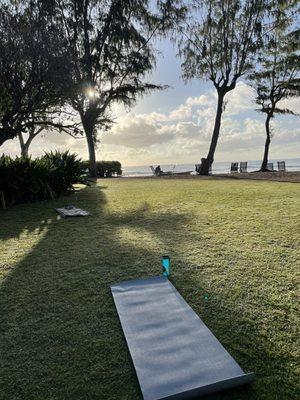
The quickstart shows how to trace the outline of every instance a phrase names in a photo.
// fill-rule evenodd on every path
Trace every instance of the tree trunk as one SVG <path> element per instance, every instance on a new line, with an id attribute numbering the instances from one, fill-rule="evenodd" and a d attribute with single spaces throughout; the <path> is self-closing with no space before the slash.
<path id="1" fill-rule="evenodd" d="M 29 146 L 26 146 L 26 143 L 23 148 L 22 150 L 21 148 L 21 157 L 27 158 L 28 156 Z"/>
<path id="2" fill-rule="evenodd" d="M 19 133 L 18 136 L 20 144 L 21 152 L 21 157 L 28 157 L 29 153 L 29 147 L 34 137 L 34 135 L 30 135 L 25 143 L 23 135 L 22 133 Z"/>
<path id="3" fill-rule="evenodd" d="M 88 125 L 84 124 L 84 128 L 88 146 L 89 158 L 90 167 L 89 168 L 90 172 L 90 176 L 94 178 L 97 178 L 97 166 L 96 161 L 95 146 L 93 134 L 94 127 L 90 126 L 92 125 L 86 126 Z"/>
<path id="4" fill-rule="evenodd" d="M 0 199 L 2 206 L 3 209 L 6 209 L 6 205 L 4 193 L 2 190 L 0 193 Z"/>
<path id="5" fill-rule="evenodd" d="M 200 175 L 208 175 L 209 173 L 210 168 L 214 160 L 214 156 L 219 136 L 221 124 L 221 120 L 223 109 L 223 105 L 225 93 L 222 91 L 218 91 L 218 101 L 214 127 L 213 133 L 209 150 L 206 160 L 204 157 L 202 160 L 200 172 Z"/>
<path id="6" fill-rule="evenodd" d="M 269 152 L 269 148 L 271 140 L 270 124 L 271 114 L 272 113 L 268 113 L 267 116 L 265 123 L 266 133 L 266 137 L 264 153 L 263 160 L 261 166 L 260 171 L 263 172 L 267 171 L 267 167 Z"/>
<path id="7" fill-rule="evenodd" d="M 21 157 L 28 157 L 28 147 L 30 146 L 26 146 L 25 142 L 24 141 L 23 135 L 20 131 L 20 133 L 18 133 L 18 135 L 21 151 Z"/>

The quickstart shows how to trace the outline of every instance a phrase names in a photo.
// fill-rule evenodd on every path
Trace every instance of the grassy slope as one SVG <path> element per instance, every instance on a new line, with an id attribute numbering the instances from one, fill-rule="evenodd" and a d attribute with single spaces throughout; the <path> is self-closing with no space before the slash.
<path id="1" fill-rule="evenodd" d="M 141 399 L 138 385 L 109 290 L 109 284 L 122 280 L 161 273 L 159 259 L 162 254 L 170 254 L 172 258 L 172 280 L 183 296 L 240 364 L 244 370 L 256 372 L 256 380 L 252 386 L 209 397 L 214 400 L 297 399 L 299 394 L 299 315 L 297 308 L 296 283 L 299 278 L 299 214 L 300 186 L 296 184 L 269 182 L 193 180 L 110 180 L 101 182 L 102 186 L 85 189 L 72 197 L 44 203 L 19 206 L 0 212 L 0 382 L 0 399 L 45 400 L 79 400 L 91 399 L 130 400 Z M 93 217 L 73 220 L 58 220 L 52 207 L 70 203 L 76 204 L 92 211 Z M 202 297 L 208 293 L 208 302 Z"/>

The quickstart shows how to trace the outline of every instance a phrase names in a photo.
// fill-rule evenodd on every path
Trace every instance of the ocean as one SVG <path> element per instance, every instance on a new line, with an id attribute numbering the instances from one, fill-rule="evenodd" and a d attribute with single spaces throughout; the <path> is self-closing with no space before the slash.
<path id="1" fill-rule="evenodd" d="M 151 176 L 152 174 L 151 170 L 149 166 L 132 166 L 128 167 L 124 166 L 122 168 L 123 172 L 123 176 L 128 177 L 134 177 Z M 195 164 L 190 164 L 164 165 L 160 164 L 161 168 L 164 171 L 174 170 L 174 172 L 193 171 L 195 170 Z M 229 173 L 230 171 L 231 162 L 214 162 L 212 169 L 212 173 L 215 174 L 225 173 Z M 300 158 L 293 159 L 285 159 L 287 171 L 300 171 Z M 255 161 L 248 161 L 248 172 L 260 170 L 259 169 L 261 165 L 261 160 L 257 160 Z M 278 169 L 277 168 L 277 161 L 283 161 L 279 159 L 274 160 L 268 160 L 274 163 L 274 170 Z"/>

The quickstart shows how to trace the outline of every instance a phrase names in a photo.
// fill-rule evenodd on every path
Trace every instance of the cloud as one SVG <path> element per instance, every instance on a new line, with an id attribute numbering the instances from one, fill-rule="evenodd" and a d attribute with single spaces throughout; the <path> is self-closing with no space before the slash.
<path id="1" fill-rule="evenodd" d="M 142 148 L 147 146 L 151 146 L 155 144 L 162 144 L 168 142 L 174 137 L 174 133 L 161 130 L 162 127 L 161 122 L 161 116 L 138 115 L 130 114 L 120 119 L 120 120 L 102 140 L 107 144 L 116 144 L 131 148 Z"/>
<path id="2" fill-rule="evenodd" d="M 226 108 L 224 114 L 230 116 L 238 115 L 245 112 L 254 110 L 256 108 L 255 99 L 255 90 L 244 82 L 238 82 L 235 89 L 227 94 L 225 98 L 227 102 Z"/>
<path id="3" fill-rule="evenodd" d="M 97 149 L 98 159 L 117 159 L 126 165 L 144 165 L 156 163 L 176 163 L 197 162 L 201 157 L 206 155 L 213 130 L 217 100 L 216 91 L 212 89 L 194 97 L 188 97 L 167 112 L 136 113 L 134 112 L 118 114 L 117 122 L 109 132 L 101 133 L 101 142 Z M 264 115 L 255 111 L 255 95 L 253 89 L 243 82 L 239 82 L 235 90 L 226 96 L 227 106 L 222 118 L 222 124 L 215 160 L 246 159 L 256 159 L 261 157 L 265 139 Z M 274 134 L 271 146 L 271 152 L 272 156 L 296 157 L 300 150 L 300 129 L 296 124 L 297 118 L 289 116 L 277 116 L 271 123 Z M 74 139 L 63 133 L 49 133 L 34 140 L 31 149 L 32 155 L 40 155 L 45 150 L 58 149 L 75 151 L 83 158 L 87 159 L 87 148 L 85 139 Z M 19 154 L 18 140 L 13 140 L 5 143 L 0 150 L 13 154 Z M 281 102 L 296 110 L 300 110 L 300 100 L 295 98 Z"/>
<path id="4" fill-rule="evenodd" d="M 195 106 L 202 106 L 206 107 L 210 105 L 210 106 L 214 104 L 215 103 L 217 98 L 216 93 L 215 91 L 211 91 L 210 94 L 202 95 L 201 95 L 197 97 L 188 97 L 185 103 L 187 105 L 192 107 Z"/>
<path id="5" fill-rule="evenodd" d="M 45 151 L 58 150 L 65 151 L 70 150 L 78 154 L 82 157 L 87 158 L 87 149 L 85 137 L 81 137 L 76 139 L 64 133 L 60 133 L 56 131 L 39 134 L 34 140 L 33 140 L 29 150 L 30 154 L 34 156 L 41 156 Z M 17 138 L 13 140 L 9 140 L 4 143 L 0 148 L 0 154 L 5 153 L 14 156 L 20 155 L 20 151 L 19 142 Z"/>
<path id="6" fill-rule="evenodd" d="M 184 120 L 191 117 L 192 115 L 192 107 L 189 105 L 185 104 L 181 104 L 178 108 L 174 109 L 169 115 L 169 118 L 172 120 Z"/>
<path id="7" fill-rule="evenodd" d="M 300 112 L 300 97 L 291 97 L 278 102 L 279 108 L 286 109 L 288 109 L 295 113 L 295 114 L 299 114 Z"/>

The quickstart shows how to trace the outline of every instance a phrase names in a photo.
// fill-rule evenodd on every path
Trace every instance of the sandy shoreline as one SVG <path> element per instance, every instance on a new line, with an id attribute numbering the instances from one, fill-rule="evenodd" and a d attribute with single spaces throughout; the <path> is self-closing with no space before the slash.
<path id="1" fill-rule="evenodd" d="M 281 182 L 300 183 L 300 170 L 295 172 L 259 172 L 224 174 L 215 174 L 210 176 L 190 175 L 169 175 L 157 177 L 155 176 L 146 176 L 126 177 L 122 177 L 122 179 L 205 179 L 237 179 L 260 180 L 274 181 Z"/>

